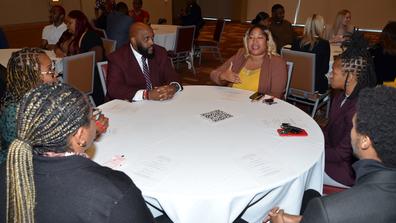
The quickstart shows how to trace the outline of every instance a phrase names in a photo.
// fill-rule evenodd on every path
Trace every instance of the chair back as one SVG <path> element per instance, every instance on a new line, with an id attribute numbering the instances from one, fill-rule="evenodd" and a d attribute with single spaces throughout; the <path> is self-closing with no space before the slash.
<path id="1" fill-rule="evenodd" d="M 311 53 L 296 51 L 291 50 L 287 49 L 282 49 L 281 54 L 285 60 L 293 63 L 293 75 L 292 75 L 289 87 L 289 92 L 294 91 L 300 91 L 308 93 L 315 93 L 315 54 Z"/>
<path id="2" fill-rule="evenodd" d="M 175 52 L 176 54 L 183 53 L 187 53 L 192 51 L 194 39 L 195 26 L 193 25 L 189 26 L 181 26 L 177 27 L 175 47 Z"/>
<path id="3" fill-rule="evenodd" d="M 216 25 L 213 37 L 213 40 L 217 42 L 220 42 L 221 36 L 224 29 L 225 24 L 225 20 L 223 19 L 217 19 Z"/>
<path id="4" fill-rule="evenodd" d="M 287 61 L 286 66 L 287 64 L 287 71 L 288 75 L 287 79 L 287 83 L 285 92 L 284 97 L 285 101 L 287 98 L 287 96 L 289 92 L 290 84 L 291 79 L 293 70 L 293 62 Z"/>
<path id="5" fill-rule="evenodd" d="M 107 38 L 102 38 L 103 45 L 104 49 L 105 56 L 107 57 L 110 53 L 114 52 L 116 48 L 117 42 L 116 40 L 106 39 Z"/>
<path id="6" fill-rule="evenodd" d="M 64 57 L 62 61 L 63 65 L 63 76 L 64 82 L 69 84 L 74 87 L 78 89 L 86 94 L 91 94 L 93 91 L 94 72 L 95 58 L 95 52 L 93 51 L 84 53 L 71 56 Z"/>
<path id="7" fill-rule="evenodd" d="M 105 30 L 103 29 L 98 28 L 94 27 L 93 28 L 93 29 L 98 36 L 102 38 L 107 38 L 107 35 Z"/>
<path id="8" fill-rule="evenodd" d="M 102 61 L 104 62 L 98 62 L 97 65 L 98 70 L 100 79 L 101 80 L 102 88 L 105 96 L 107 92 L 106 80 L 107 80 L 108 63 L 107 61 Z"/>

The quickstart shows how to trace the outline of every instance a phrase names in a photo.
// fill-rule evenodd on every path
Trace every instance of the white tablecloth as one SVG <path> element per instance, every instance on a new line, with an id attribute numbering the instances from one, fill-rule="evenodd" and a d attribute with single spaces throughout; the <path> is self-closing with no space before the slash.
<path id="1" fill-rule="evenodd" d="M 19 50 L 21 49 L 0 49 L 0 64 L 6 67 L 7 67 L 8 61 L 11 56 L 12 52 L 14 52 Z M 56 58 L 55 52 L 46 50 L 45 51 L 50 58 L 50 59 L 58 62 L 59 60 L 60 62 L 60 58 Z"/>
<path id="2" fill-rule="evenodd" d="M 177 27 L 179 26 L 173 25 L 160 25 L 152 24 L 151 26 L 153 30 L 155 35 L 154 38 L 154 42 L 158 45 L 162 46 L 163 47 L 167 50 L 174 50 L 175 44 L 176 35 Z"/>
<path id="3" fill-rule="evenodd" d="M 132 178 L 135 183 L 141 190 L 146 200 L 164 210 L 175 223 L 232 222 L 246 206 L 266 195 L 263 199 L 248 209 L 243 218 L 251 222 L 261 222 L 269 210 L 275 206 L 280 206 L 290 213 L 298 214 L 300 208 L 300 204 L 304 190 L 310 188 L 321 191 L 324 163 L 324 139 L 321 130 L 314 120 L 301 110 L 285 102 L 276 100 L 277 104 L 269 105 L 259 102 L 251 102 L 248 98 L 252 92 L 225 87 L 205 86 L 186 86 L 183 92 L 177 93 L 172 100 L 162 102 L 148 101 L 134 103 L 118 100 L 114 100 L 101 106 L 105 115 L 109 117 L 110 123 L 109 129 L 90 152 L 96 162 L 123 171 Z M 288 122 L 308 130 L 308 137 L 281 137 L 275 132 L 282 122 Z M 234 116 L 216 123 L 203 118 L 200 114 L 212 111 L 218 109 Z"/>

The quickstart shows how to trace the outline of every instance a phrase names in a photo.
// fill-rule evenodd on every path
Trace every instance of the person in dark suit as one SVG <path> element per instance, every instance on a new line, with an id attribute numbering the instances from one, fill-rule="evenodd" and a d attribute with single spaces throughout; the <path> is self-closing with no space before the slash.
<path id="1" fill-rule="evenodd" d="M 201 27 L 202 28 L 204 21 L 202 17 L 201 11 L 201 7 L 196 3 L 196 0 L 187 0 L 186 4 L 187 4 L 185 9 L 183 13 L 182 11 L 181 17 L 181 21 L 183 26 L 195 25 L 196 26 L 195 33 L 195 37 L 196 39 L 199 35 Z"/>
<path id="2" fill-rule="evenodd" d="M 292 223 L 296 222 L 309 223 L 337 223 L 341 222 L 356 223 L 385 223 L 396 222 L 396 213 L 393 208 L 396 207 L 396 138 L 394 134 L 396 130 L 396 113 L 392 112 L 396 110 L 396 88 L 382 86 L 374 88 L 367 88 L 361 91 L 357 104 L 357 108 L 356 113 L 353 118 L 353 127 L 350 133 L 354 153 L 360 160 L 353 165 L 357 175 L 357 180 L 355 186 L 345 191 L 327 196 L 315 198 L 310 201 L 302 216 L 289 215 L 279 208 L 275 208 L 270 211 L 269 217 L 273 223 Z"/>
<path id="3" fill-rule="evenodd" d="M 315 91 L 318 91 L 320 93 L 325 93 L 328 89 L 328 81 L 325 75 L 329 72 L 330 50 L 330 46 L 329 41 L 323 39 L 324 25 L 324 20 L 322 16 L 314 14 L 307 19 L 304 29 L 304 34 L 302 38 L 300 38 L 293 42 L 291 50 L 293 50 L 312 53 L 315 54 Z"/>
<path id="4" fill-rule="evenodd" d="M 129 42 L 129 28 L 130 26 L 133 22 L 134 21 L 132 17 L 128 16 L 128 9 L 127 5 L 123 2 L 118 2 L 116 6 L 116 11 L 111 12 L 107 17 L 107 21 L 106 32 L 109 39 L 116 40 L 117 42 L 117 49 L 121 47 L 123 45 Z"/>
<path id="5" fill-rule="evenodd" d="M 107 95 L 108 100 L 119 99 L 132 101 L 151 100 L 167 100 L 172 98 L 175 93 L 182 90 L 179 77 L 173 68 L 170 60 L 167 56 L 166 50 L 162 47 L 154 44 L 154 34 L 152 28 L 142 22 L 136 22 L 130 28 L 130 44 L 126 44 L 108 56 L 108 60 Z"/>

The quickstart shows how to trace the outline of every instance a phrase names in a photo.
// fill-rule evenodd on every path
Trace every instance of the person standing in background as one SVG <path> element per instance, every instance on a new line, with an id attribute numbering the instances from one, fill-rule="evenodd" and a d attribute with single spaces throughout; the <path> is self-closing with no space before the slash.
<path id="1" fill-rule="evenodd" d="M 279 54 L 282 47 L 288 44 L 292 44 L 295 37 L 295 35 L 292 29 L 291 23 L 288 21 L 284 19 L 285 14 L 285 10 L 283 6 L 279 4 L 276 4 L 272 6 L 272 11 L 271 9 L 272 14 L 270 27 L 269 27 L 272 34 L 274 38 L 275 44 L 276 42 L 277 51 Z"/>
<path id="2" fill-rule="evenodd" d="M 150 16 L 148 12 L 142 9 L 143 2 L 141 1 L 143 0 L 133 0 L 133 9 L 129 11 L 129 16 L 131 16 L 134 20 L 134 22 L 142 22 L 146 24 L 148 24 L 150 19 Z"/>
<path id="3" fill-rule="evenodd" d="M 107 27 L 106 32 L 109 39 L 116 40 L 117 44 L 116 48 L 118 49 L 119 48 L 126 43 L 129 42 L 129 29 L 130 25 L 134 22 L 132 17 L 128 16 L 128 8 L 125 2 L 118 2 L 116 5 L 116 10 L 110 13 L 107 17 Z"/>

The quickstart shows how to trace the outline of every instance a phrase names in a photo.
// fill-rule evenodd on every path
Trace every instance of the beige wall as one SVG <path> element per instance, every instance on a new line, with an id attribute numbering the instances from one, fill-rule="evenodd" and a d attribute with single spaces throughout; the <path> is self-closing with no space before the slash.
<path id="1" fill-rule="evenodd" d="M 47 0 L 0 0 L 0 25 L 14 24 L 27 23 L 31 23 L 43 21 L 49 21 L 48 17 L 49 1 Z"/>
<path id="2" fill-rule="evenodd" d="M 48 21 L 49 12 L 48 14 L 50 5 L 48 0 L 0 0 L 0 25 L 7 25 Z M 172 0 L 144 0 L 143 8 L 149 11 L 151 18 L 151 23 L 157 23 L 158 18 L 166 18 L 170 23 L 172 20 Z M 94 18 L 94 12 L 95 0 L 61 0 L 61 4 L 67 12 L 74 9 L 82 10 L 90 19 Z M 123 2 L 127 3 L 130 9 L 132 6 L 132 0 L 126 0 Z"/>

